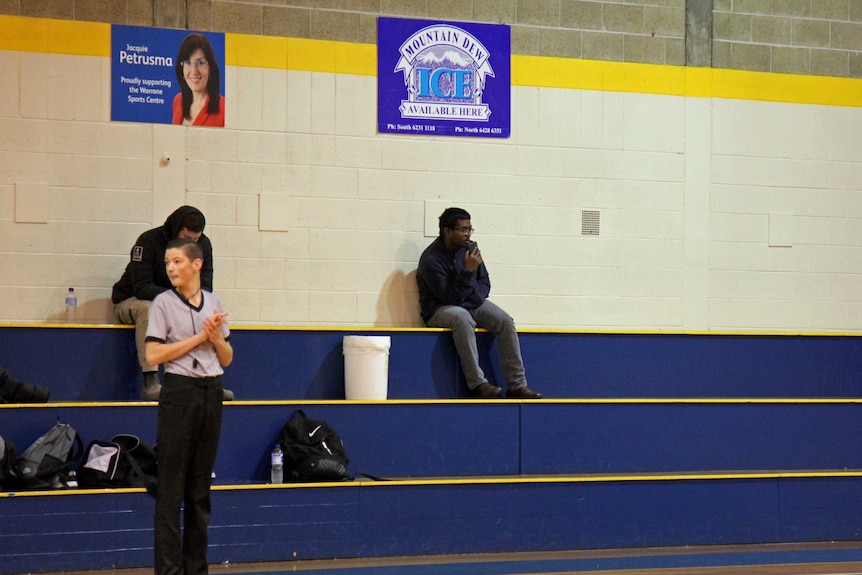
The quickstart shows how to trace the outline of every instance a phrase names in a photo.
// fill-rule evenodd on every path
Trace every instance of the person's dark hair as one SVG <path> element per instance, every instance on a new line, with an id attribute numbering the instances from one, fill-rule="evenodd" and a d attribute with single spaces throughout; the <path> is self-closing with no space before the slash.
<path id="1" fill-rule="evenodd" d="M 199 212 L 193 212 L 185 217 L 179 227 L 180 231 L 184 228 L 191 232 L 198 233 L 202 233 L 205 226 L 205 220 L 203 214 Z"/>
<path id="2" fill-rule="evenodd" d="M 442 237 L 444 228 L 454 229 L 456 227 L 458 220 L 471 220 L 471 215 L 466 210 L 456 207 L 449 207 L 439 217 L 439 232 Z"/>
<path id="3" fill-rule="evenodd" d="M 168 242 L 166 246 L 166 251 L 172 249 L 182 249 L 186 256 L 193 261 L 196 259 L 204 260 L 203 252 L 199 244 L 194 240 L 190 238 L 177 238 Z"/>
<path id="4" fill-rule="evenodd" d="M 193 33 L 185 37 L 179 48 L 176 61 L 175 69 L 182 96 L 182 105 L 183 117 L 191 121 L 190 112 L 193 96 L 184 78 L 183 62 L 188 61 L 193 53 L 199 48 L 203 51 L 209 67 L 209 76 L 207 86 L 207 90 L 209 97 L 207 112 L 213 114 L 218 114 L 220 106 L 220 85 L 221 81 L 220 70 L 214 51 L 210 42 L 203 34 Z"/>

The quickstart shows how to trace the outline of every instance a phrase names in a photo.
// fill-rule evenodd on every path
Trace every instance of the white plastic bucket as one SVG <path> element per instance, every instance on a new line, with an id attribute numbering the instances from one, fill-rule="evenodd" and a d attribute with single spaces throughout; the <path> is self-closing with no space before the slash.
<path id="1" fill-rule="evenodd" d="M 359 336 L 352 335 L 343 337 L 343 350 L 345 366 L 345 397 L 349 400 L 387 400 L 388 386 L 388 361 L 391 338 L 387 336 Z"/>

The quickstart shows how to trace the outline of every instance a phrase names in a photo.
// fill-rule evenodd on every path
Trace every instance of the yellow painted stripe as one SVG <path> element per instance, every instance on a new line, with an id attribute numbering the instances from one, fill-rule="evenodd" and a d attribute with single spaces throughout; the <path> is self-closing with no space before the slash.
<path id="1" fill-rule="evenodd" d="M 771 73 L 707 68 L 693 68 L 674 66 L 512 55 L 512 85 L 538 87 L 657 94 L 693 97 L 706 97 L 859 107 L 862 103 L 862 80 L 858 79 Z"/>
<path id="2" fill-rule="evenodd" d="M 784 404 L 803 405 L 853 405 L 862 403 L 862 398 L 771 398 L 762 398 L 574 398 L 544 399 L 539 401 L 515 399 L 495 399 L 482 402 L 486 405 L 512 405 L 519 402 L 526 406 L 557 405 L 677 405 L 681 404 L 696 405 L 745 405 L 749 404 L 772 405 Z M 241 407 L 332 405 L 450 405 L 454 404 L 477 405 L 477 399 L 413 399 L 357 400 L 321 399 L 317 400 L 239 400 L 224 402 L 225 408 Z M 62 409 L 117 407 L 157 407 L 157 402 L 133 401 L 95 401 L 91 402 L 60 402 L 29 404 L 0 404 L 0 410 L 45 409 L 64 408 Z"/>
<path id="3" fill-rule="evenodd" d="M 551 329 L 519 328 L 517 333 L 524 334 L 576 335 L 609 335 L 696 336 L 743 337 L 778 337 L 782 338 L 805 337 L 862 337 L 862 332 L 781 332 L 759 331 L 716 331 L 652 330 Z M 398 327 L 347 326 L 299 326 L 231 325 L 231 331 L 283 331 L 354 332 L 358 333 L 367 332 L 378 334 L 409 332 L 419 333 L 426 332 L 451 332 L 450 328 Z M 90 327 L 86 325 L 72 326 L 65 324 L 36 324 L 36 327 Z M 486 329 L 476 328 L 477 333 L 487 333 Z"/>
<path id="4" fill-rule="evenodd" d="M 452 331 L 446 328 L 408 327 L 384 327 L 362 326 L 272 326 L 231 325 L 231 330 L 248 331 L 318 331 L 322 332 L 333 331 L 358 332 L 391 333 L 406 332 L 437 332 Z"/>
<path id="5" fill-rule="evenodd" d="M 862 398 L 813 398 L 797 397 L 795 398 L 574 398 L 544 399 L 540 401 L 513 399 L 498 399 L 490 400 L 485 404 L 498 404 L 511 405 L 515 403 L 523 403 L 528 406 L 537 405 L 558 405 L 562 404 L 573 405 L 649 405 L 662 404 L 666 405 L 683 404 L 701 405 L 794 404 L 802 405 L 833 404 L 850 405 L 862 403 Z M 265 406 L 318 405 L 434 405 L 459 404 L 476 405 L 477 399 L 388 399 L 386 400 L 266 400 L 225 402 L 224 406 Z M 69 404 L 68 407 L 85 407 L 94 405 L 90 404 Z M 144 402 L 139 405 L 150 405 Z M 131 404 L 127 401 L 124 405 Z"/>
<path id="6" fill-rule="evenodd" d="M 766 337 L 855 337 L 862 336 L 862 332 L 798 332 L 750 331 L 745 330 L 731 331 L 697 331 L 675 330 L 563 330 L 541 329 L 518 329 L 519 333 L 577 334 L 616 335 L 648 335 L 667 336 L 674 335 L 697 336 L 743 336 Z"/>
<path id="7" fill-rule="evenodd" d="M 862 80 L 857 79 L 702 68 L 519 55 L 511 56 L 513 86 L 592 90 L 694 97 L 737 99 L 808 104 L 862 107 Z M 227 33 L 226 38 L 227 65 L 367 76 L 376 76 L 376 46 L 371 44 L 245 35 Z M 110 24 L 7 16 L 0 16 L 0 50 L 53 53 L 110 57 Z"/>
<path id="8" fill-rule="evenodd" d="M 689 80 L 700 89 L 691 91 L 701 94 L 708 94 L 710 90 L 703 88 L 709 84 L 708 74 L 702 69 L 692 69 L 676 66 L 588 60 L 534 56 L 512 55 L 512 85 L 554 88 L 633 92 L 638 93 L 654 93 L 672 95 L 690 95 L 687 86 Z"/>
<path id="9" fill-rule="evenodd" d="M 809 104 L 859 107 L 862 106 L 862 80 L 858 79 L 784 74 L 773 74 L 717 69 L 713 69 L 713 97 Z"/>
<path id="10" fill-rule="evenodd" d="M 249 67 L 358 75 L 376 75 L 376 48 L 370 45 L 296 38 L 269 37 L 237 34 L 226 34 L 225 40 L 227 62 L 229 66 Z"/>
<path id="11" fill-rule="evenodd" d="M 370 44 L 357 44 L 340 43 L 337 47 L 336 59 L 337 69 L 339 73 L 347 73 L 358 75 L 372 76 L 376 77 L 377 73 L 377 49 L 376 45 Z"/>
<path id="12" fill-rule="evenodd" d="M 110 57 L 111 38 L 110 34 L 111 28 L 109 24 L 88 22 L 5 16 L 0 15 L 0 50 L 92 56 Z"/>
<path id="13" fill-rule="evenodd" d="M 236 34 L 225 34 L 226 65 L 231 66 L 267 68 L 274 69 L 287 69 L 288 39 L 279 37 L 267 37 Z"/>
<path id="14" fill-rule="evenodd" d="M 45 322 L 47 323 L 33 322 L 0 322 L 0 329 L 11 328 L 76 328 L 99 329 L 133 329 L 134 325 L 92 323 L 94 324 L 77 324 L 55 323 Z"/>
<path id="15" fill-rule="evenodd" d="M 389 481 L 358 480 L 354 482 L 364 486 L 386 486 L 397 485 L 401 486 L 418 485 L 463 485 L 508 484 L 589 483 L 600 483 L 688 481 L 715 481 L 745 479 L 831 478 L 855 478 L 862 477 L 862 470 L 844 471 L 811 471 L 787 472 L 783 471 L 767 472 L 724 472 L 691 474 L 681 473 L 636 474 L 626 475 L 604 475 L 600 474 L 571 476 L 503 476 L 460 478 L 397 479 Z"/>
<path id="16" fill-rule="evenodd" d="M 390 480 L 379 481 L 361 478 L 351 481 L 306 483 L 213 485 L 211 489 L 215 491 L 244 491 L 278 489 L 358 487 L 423 486 L 436 485 L 565 484 L 686 481 L 768 480 L 781 479 L 854 478 L 862 477 L 862 469 L 826 471 L 785 471 L 685 473 L 628 474 L 607 475 L 597 474 L 569 476 L 517 476 L 412 478 L 408 479 L 394 478 Z M 120 488 L 116 489 L 80 489 L 10 492 L 0 492 L 0 498 L 47 496 L 57 496 L 122 493 L 146 493 L 145 488 Z"/>
<path id="17" fill-rule="evenodd" d="M 731 331 L 644 330 L 580 329 L 553 329 L 519 328 L 518 332 L 524 334 L 591 335 L 622 335 L 689 336 L 711 336 L 778 337 L 862 337 L 862 332 L 827 331 L 823 332 L 797 332 L 749 331 L 745 330 Z M 366 332 L 382 334 L 391 333 L 420 333 L 447 332 L 452 330 L 446 328 L 349 326 L 326 326 L 322 325 L 304 326 L 274 325 L 239 325 L 231 324 L 231 331 L 263 331 L 322 332 Z M 24 322 L 0 322 L 0 329 L 9 328 L 33 328 L 37 329 L 52 328 L 75 329 L 133 329 L 133 325 L 111 324 L 79 324 Z M 482 328 L 477 332 L 486 332 Z"/>

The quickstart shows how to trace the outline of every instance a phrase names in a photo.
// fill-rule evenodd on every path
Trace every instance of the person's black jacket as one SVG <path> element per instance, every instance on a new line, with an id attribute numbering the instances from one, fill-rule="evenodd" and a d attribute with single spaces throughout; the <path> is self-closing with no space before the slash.
<path id="1" fill-rule="evenodd" d="M 424 250 L 420 258 L 417 271 L 417 280 L 422 320 L 427 323 L 439 307 L 447 305 L 461 306 L 467 309 L 475 309 L 482 305 L 489 295 L 491 288 L 490 278 L 483 262 L 474 273 L 465 269 L 466 248 L 460 248 L 451 254 L 446 248 L 442 238 L 439 237 Z"/>
<path id="2" fill-rule="evenodd" d="M 113 285 L 112 300 L 115 304 L 133 296 L 141 300 L 153 300 L 159 293 L 171 289 L 172 285 L 167 274 L 164 259 L 167 243 L 177 237 L 181 229 L 181 224 L 188 215 L 195 212 L 200 213 L 199 209 L 189 206 L 182 206 L 169 215 L 163 225 L 149 230 L 140 235 L 130 253 L 130 260 L 119 281 Z M 213 288 L 213 273 L 212 246 L 208 237 L 202 233 L 198 241 L 204 256 L 201 272 L 201 287 L 211 292 Z"/>

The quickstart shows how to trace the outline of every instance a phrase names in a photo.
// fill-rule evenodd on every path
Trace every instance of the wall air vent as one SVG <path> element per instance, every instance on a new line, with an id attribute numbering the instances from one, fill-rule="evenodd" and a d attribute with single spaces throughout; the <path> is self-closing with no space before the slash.
<path id="1" fill-rule="evenodd" d="M 597 210 L 582 210 L 581 215 L 581 235 L 586 236 L 600 236 L 600 212 Z"/>

